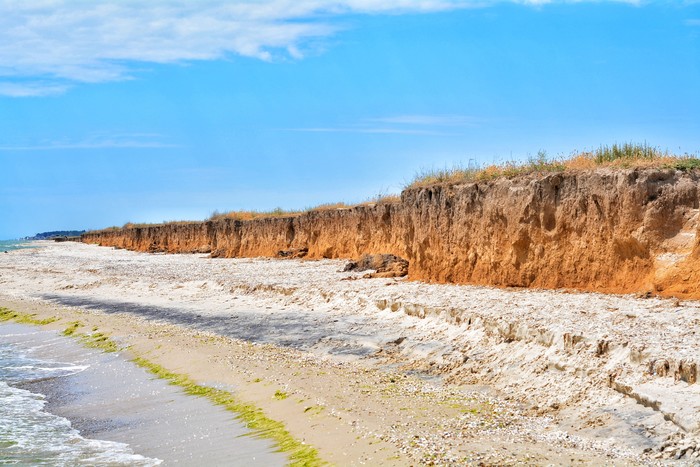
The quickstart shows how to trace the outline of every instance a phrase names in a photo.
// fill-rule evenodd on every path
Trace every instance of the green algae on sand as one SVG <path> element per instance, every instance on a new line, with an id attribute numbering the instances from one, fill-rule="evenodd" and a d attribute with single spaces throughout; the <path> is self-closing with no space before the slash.
<path id="1" fill-rule="evenodd" d="M 237 414 L 237 418 L 245 423 L 247 427 L 252 431 L 254 436 L 273 440 L 279 448 L 279 452 L 289 453 L 291 466 L 314 466 L 327 465 L 319 457 L 318 452 L 313 448 L 295 439 L 286 429 L 283 423 L 271 419 L 264 415 L 263 410 L 251 404 L 239 401 L 229 392 L 215 388 L 196 384 L 188 376 L 171 372 L 161 366 L 142 358 L 138 357 L 132 360 L 138 365 L 148 370 L 155 375 L 168 381 L 172 384 L 182 387 L 187 394 L 205 397 L 215 404 L 222 406 L 228 410 Z"/>
<path id="2" fill-rule="evenodd" d="M 237 400 L 235 396 L 229 392 L 215 388 L 197 384 L 186 375 L 171 372 L 161 366 L 142 357 L 135 357 L 132 361 L 137 365 L 147 370 L 158 377 L 182 388 L 186 394 L 206 398 L 216 405 L 221 405 L 227 410 L 236 414 L 236 418 L 244 423 L 254 436 L 271 440 L 277 445 L 278 451 L 289 455 L 289 466 L 310 467 L 329 465 L 321 460 L 316 449 L 297 440 L 288 432 L 283 423 L 268 418 L 259 407 Z M 114 352 L 121 349 L 116 342 L 106 335 L 93 328 L 93 333 L 77 333 L 78 328 L 82 327 L 83 323 L 75 321 L 60 333 L 65 336 L 76 338 L 87 347 L 99 349 L 106 352 Z M 0 322 L 11 320 L 20 324 L 26 324 L 43 326 L 58 321 L 57 317 L 39 319 L 33 314 L 16 312 L 6 308 L 0 307 Z"/>
<path id="3" fill-rule="evenodd" d="M 54 317 L 47 318 L 43 319 L 37 319 L 34 314 L 20 313 L 0 306 L 0 322 L 9 321 L 11 320 L 19 324 L 44 325 L 49 324 L 58 320 L 58 318 Z"/>

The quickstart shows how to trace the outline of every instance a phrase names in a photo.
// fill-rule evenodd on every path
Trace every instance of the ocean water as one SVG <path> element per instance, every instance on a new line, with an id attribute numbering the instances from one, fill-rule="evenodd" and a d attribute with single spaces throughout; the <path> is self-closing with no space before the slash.
<path id="1" fill-rule="evenodd" d="M 154 376 L 129 360 L 119 352 L 107 353 L 84 347 L 73 339 L 61 336 L 58 332 L 15 323 L 0 323 L 0 465 L 105 466 L 194 465 L 198 466 L 221 465 L 247 467 L 252 465 L 277 467 L 288 464 L 288 457 L 279 451 L 272 441 L 251 436 L 250 430 L 231 413 L 205 399 L 185 394 L 182 389 Z"/>
<path id="2" fill-rule="evenodd" d="M 5 251 L 11 251 L 19 249 L 30 248 L 35 247 L 29 241 L 25 240 L 0 240 L 0 253 L 3 253 Z"/>
<path id="3" fill-rule="evenodd" d="M 151 466 L 161 464 L 160 460 L 145 457 L 134 453 L 127 444 L 101 440 L 85 438 L 75 429 L 67 419 L 50 413 L 45 410 L 46 401 L 44 396 L 21 388 L 21 384 L 66 377 L 85 370 L 87 366 L 73 363 L 39 360 L 28 356 L 24 350 L 0 340 L 0 465 L 38 466 L 42 465 L 63 466 L 93 465 L 98 466 Z"/>

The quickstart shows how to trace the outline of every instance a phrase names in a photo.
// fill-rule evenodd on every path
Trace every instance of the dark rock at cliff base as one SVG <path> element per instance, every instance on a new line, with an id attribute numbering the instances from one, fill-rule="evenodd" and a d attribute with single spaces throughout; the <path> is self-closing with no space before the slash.
<path id="1" fill-rule="evenodd" d="M 409 261 L 391 254 L 369 254 L 361 257 L 359 260 L 348 263 L 344 268 L 344 272 L 353 271 L 358 271 L 373 270 L 376 272 L 365 275 L 368 278 L 378 278 L 401 277 L 408 275 Z"/>
<path id="2" fill-rule="evenodd" d="M 308 248 L 293 248 L 291 249 L 278 251 L 277 257 L 282 258 L 301 258 L 305 257 L 308 253 Z"/>

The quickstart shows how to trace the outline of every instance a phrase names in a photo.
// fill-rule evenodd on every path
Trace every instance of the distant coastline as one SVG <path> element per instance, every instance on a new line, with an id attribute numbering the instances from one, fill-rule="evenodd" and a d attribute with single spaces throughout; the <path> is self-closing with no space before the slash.
<path id="1" fill-rule="evenodd" d="M 53 231 L 38 233 L 30 237 L 26 237 L 22 240 L 44 240 L 51 239 L 57 237 L 78 237 L 87 231 L 85 230 L 63 230 L 61 231 Z"/>
<path id="2" fill-rule="evenodd" d="M 25 237 L 19 240 L 48 240 L 57 237 L 78 237 L 85 233 L 85 230 L 54 230 L 50 232 L 41 232 L 31 237 Z"/>

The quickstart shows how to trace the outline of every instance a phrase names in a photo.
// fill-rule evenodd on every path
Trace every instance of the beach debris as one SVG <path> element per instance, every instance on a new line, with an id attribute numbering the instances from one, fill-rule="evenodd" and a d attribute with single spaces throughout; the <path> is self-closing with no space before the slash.
<path id="1" fill-rule="evenodd" d="M 342 272 L 374 270 L 374 273 L 365 274 L 364 278 L 381 278 L 402 277 L 408 274 L 409 261 L 392 254 L 366 254 L 356 261 L 352 261 L 347 264 Z"/>
<path id="2" fill-rule="evenodd" d="M 308 250 L 307 246 L 302 248 L 293 248 L 285 250 L 281 250 L 277 252 L 277 257 L 282 258 L 287 258 L 291 259 L 296 258 L 303 258 L 308 254 Z"/>

